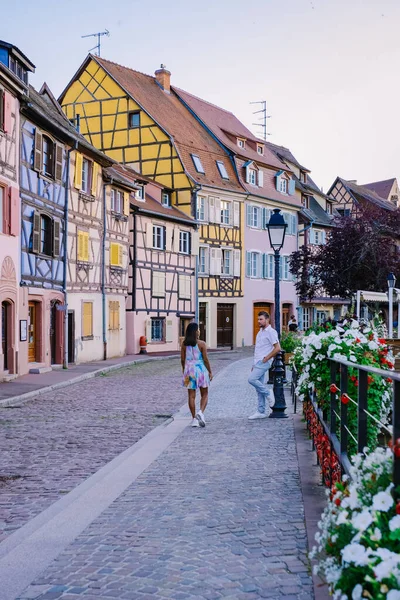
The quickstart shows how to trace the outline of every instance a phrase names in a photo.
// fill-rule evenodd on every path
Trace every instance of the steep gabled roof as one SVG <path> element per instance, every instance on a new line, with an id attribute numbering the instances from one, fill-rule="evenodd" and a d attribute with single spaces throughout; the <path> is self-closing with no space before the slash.
<path id="1" fill-rule="evenodd" d="M 362 187 L 366 188 L 375 193 L 380 197 L 386 200 L 390 200 L 389 195 L 395 181 L 396 181 L 395 177 L 390 179 L 366 184 L 362 184 Z"/>
<path id="2" fill-rule="evenodd" d="M 71 145 L 77 142 L 80 149 L 88 152 L 91 156 L 95 156 L 98 161 L 103 165 L 112 165 L 115 161 L 93 146 L 88 142 L 84 136 L 79 133 L 65 115 L 54 96 L 46 84 L 43 84 L 40 92 L 37 92 L 33 86 L 29 85 L 28 92 L 28 96 L 24 98 L 24 102 L 21 102 L 21 110 L 29 114 L 33 114 L 47 124 L 47 126 L 54 128 L 62 139 Z"/>
<path id="3" fill-rule="evenodd" d="M 200 184 L 227 190 L 245 193 L 238 180 L 232 163 L 228 155 L 212 136 L 207 132 L 193 115 L 186 108 L 173 91 L 167 93 L 158 84 L 155 77 L 138 72 L 100 57 L 90 55 L 143 109 L 173 140 L 186 170 L 191 179 Z M 205 172 L 204 174 L 198 173 L 191 157 L 191 153 L 200 156 Z M 230 180 L 221 178 L 216 161 L 223 161 Z"/>
<path id="4" fill-rule="evenodd" d="M 390 210 L 391 211 L 396 210 L 396 207 L 387 200 L 379 196 L 374 192 L 364 186 L 358 185 L 351 181 L 346 180 L 338 176 L 328 192 L 329 195 L 339 181 L 354 198 L 357 203 L 361 202 L 366 201 L 386 210 Z"/>
<path id="5" fill-rule="evenodd" d="M 201 120 L 215 135 L 224 145 L 237 155 L 247 160 L 253 160 L 260 164 L 287 170 L 286 165 L 281 162 L 274 153 L 269 150 L 265 141 L 258 138 L 252 134 L 250 130 L 241 123 L 234 114 L 222 108 L 210 103 L 176 87 L 172 88 L 182 100 Z M 245 148 L 240 148 L 237 144 L 235 138 L 243 138 L 250 142 L 254 147 L 247 144 Z M 263 156 L 257 152 L 257 144 L 261 144 L 265 147 Z"/>

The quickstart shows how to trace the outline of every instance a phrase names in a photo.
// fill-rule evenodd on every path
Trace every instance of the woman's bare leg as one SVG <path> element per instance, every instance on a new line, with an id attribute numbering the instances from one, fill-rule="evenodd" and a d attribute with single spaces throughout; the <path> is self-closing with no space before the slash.
<path id="1" fill-rule="evenodd" d="M 208 388 L 200 388 L 201 399 L 200 404 L 200 410 L 204 413 L 208 403 Z"/>
<path id="2" fill-rule="evenodd" d="M 196 390 L 190 389 L 188 391 L 188 402 L 189 408 L 193 418 L 195 418 L 195 404 L 196 394 Z"/>

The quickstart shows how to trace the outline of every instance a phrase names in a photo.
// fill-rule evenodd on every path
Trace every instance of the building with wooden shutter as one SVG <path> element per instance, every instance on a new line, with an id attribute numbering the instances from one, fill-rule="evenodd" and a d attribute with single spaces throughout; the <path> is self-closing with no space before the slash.
<path id="1" fill-rule="evenodd" d="M 258 331 L 258 314 L 262 309 L 269 313 L 274 324 L 275 303 L 274 294 L 274 253 L 270 247 L 266 225 L 273 209 L 277 208 L 281 210 L 287 224 L 285 243 L 281 253 L 280 273 L 281 277 L 281 328 L 286 329 L 290 315 L 296 310 L 297 298 L 292 276 L 289 271 L 289 255 L 297 249 L 298 215 L 301 206 L 300 195 L 296 188 L 294 175 L 290 167 L 274 153 L 266 142 L 253 135 L 232 113 L 181 90 L 175 89 L 182 102 L 199 120 L 205 128 L 223 144 L 235 166 L 241 185 L 246 191 L 244 219 L 244 319 L 247 324 L 243 337 L 245 346 L 253 344 Z M 207 209 L 204 211 L 199 191 L 198 219 L 207 218 Z M 213 207 L 209 199 L 209 214 L 213 215 Z"/>
<path id="2" fill-rule="evenodd" d="M 244 337 L 243 320 L 243 265 L 244 199 L 246 194 L 237 174 L 236 166 L 220 142 L 204 128 L 197 118 L 185 107 L 170 83 L 170 73 L 163 67 L 156 71 L 155 76 L 149 76 L 96 56 L 89 55 L 59 98 L 68 119 L 80 118 L 81 130 L 90 142 L 117 161 L 130 166 L 136 171 L 162 185 L 173 206 L 192 218 L 201 217 L 198 289 L 200 306 L 199 315 L 202 336 L 210 347 L 230 347 L 241 345 Z"/>
<path id="3" fill-rule="evenodd" d="M 28 85 L 28 72 L 33 72 L 35 67 L 21 52 L 18 48 L 0 40 L 0 293 L 1 313 L 0 328 L 1 336 L 0 359 L 0 381 L 11 379 L 21 372 L 20 357 L 20 348 L 26 346 L 24 339 L 26 321 L 22 320 L 19 287 L 21 268 L 20 256 L 21 208 L 19 186 L 20 112 L 19 107 L 21 97 L 27 93 Z"/>
<path id="4" fill-rule="evenodd" d="M 140 191 L 131 197 L 129 286 L 127 309 L 127 353 L 134 354 L 139 352 L 141 335 L 147 335 L 147 352 L 174 351 L 179 350 L 187 325 L 196 317 L 196 259 L 198 251 L 198 234 L 195 220 L 171 205 L 170 195 L 165 192 L 163 186 L 124 167 L 123 174 L 140 187 Z"/>

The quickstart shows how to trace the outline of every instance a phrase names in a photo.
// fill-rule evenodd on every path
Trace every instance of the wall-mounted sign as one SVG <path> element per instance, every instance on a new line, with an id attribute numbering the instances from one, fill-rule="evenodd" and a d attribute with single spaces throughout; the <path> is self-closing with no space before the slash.
<path id="1" fill-rule="evenodd" d="M 20 341 L 27 341 L 27 320 L 20 320 Z"/>

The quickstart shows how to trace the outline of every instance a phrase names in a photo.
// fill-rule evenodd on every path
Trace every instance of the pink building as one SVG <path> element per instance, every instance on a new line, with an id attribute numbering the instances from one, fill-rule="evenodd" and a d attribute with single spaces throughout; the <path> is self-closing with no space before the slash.
<path id="1" fill-rule="evenodd" d="M 20 321 L 20 301 L 19 297 L 20 267 L 20 249 L 21 209 L 19 187 L 19 160 L 20 138 L 19 98 L 27 91 L 27 73 L 34 70 L 34 65 L 14 46 L 0 41 L 0 286 L 1 320 L 0 325 L 2 344 L 0 350 L 0 381 L 9 379 L 20 373 L 19 360 L 20 340 L 24 340 L 26 335 L 26 321 Z"/>

